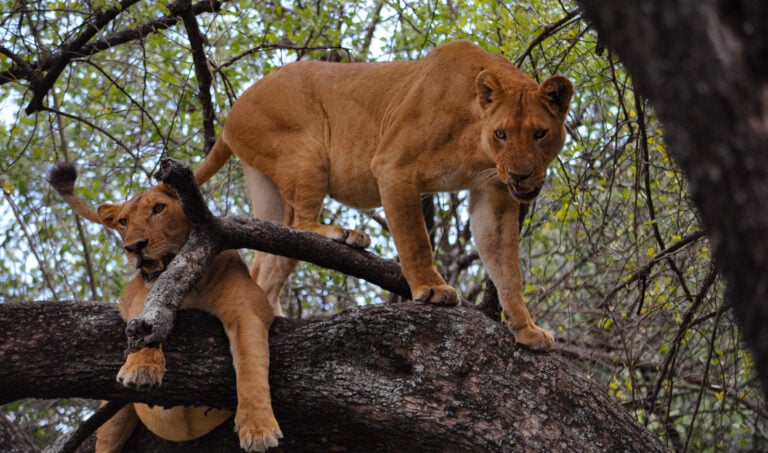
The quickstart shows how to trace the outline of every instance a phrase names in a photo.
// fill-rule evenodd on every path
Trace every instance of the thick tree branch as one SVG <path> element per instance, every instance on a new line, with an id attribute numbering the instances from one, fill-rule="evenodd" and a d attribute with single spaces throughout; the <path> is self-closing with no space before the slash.
<path id="1" fill-rule="evenodd" d="M 511 333 L 504 326 L 469 308 L 444 308 L 408 303 L 354 309 L 327 319 L 301 322 L 278 317 L 270 334 L 270 381 L 274 409 L 285 435 L 284 446 L 290 451 L 360 450 L 362 445 L 366 451 L 541 451 L 566 450 L 577 444 L 580 451 L 664 451 L 664 447 L 597 384 L 555 353 L 537 354 L 517 346 Z M 0 331 L 6 333 L 0 343 L 0 371 L 1 403 L 29 397 L 43 398 L 76 397 L 107 399 L 121 398 L 161 405 L 199 404 L 227 408 L 235 407 L 234 373 L 225 335 L 218 320 L 198 311 L 180 311 L 174 332 L 164 344 L 168 368 L 161 388 L 141 391 L 119 387 L 113 380 L 122 362 L 125 339 L 121 333 L 123 323 L 114 306 L 101 303 L 56 303 L 0 304 Z M 237 440 L 229 425 L 194 443 L 162 443 L 162 447 L 150 448 L 147 432 L 138 431 L 141 441 L 132 440 L 128 451 L 180 451 L 238 451 Z"/>

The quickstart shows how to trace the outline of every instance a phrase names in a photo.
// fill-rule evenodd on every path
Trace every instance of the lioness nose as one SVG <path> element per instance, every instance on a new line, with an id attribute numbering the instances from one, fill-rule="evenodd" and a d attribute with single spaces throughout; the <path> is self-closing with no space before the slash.
<path id="1" fill-rule="evenodd" d="M 531 173 L 525 174 L 524 175 L 520 174 L 515 174 L 510 172 L 509 175 L 512 180 L 516 183 L 519 183 L 531 176 Z"/>
<path id="2" fill-rule="evenodd" d="M 124 246 L 124 248 L 127 252 L 132 253 L 138 253 L 143 249 L 145 248 L 148 242 L 147 240 L 140 240 Z"/>

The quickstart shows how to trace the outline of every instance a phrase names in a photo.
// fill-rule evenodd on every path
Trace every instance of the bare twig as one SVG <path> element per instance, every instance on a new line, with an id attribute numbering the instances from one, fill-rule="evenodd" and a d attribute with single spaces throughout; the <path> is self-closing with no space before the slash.
<path id="1" fill-rule="evenodd" d="M 571 22 L 578 19 L 580 15 L 580 11 L 577 9 L 568 13 L 561 19 L 544 27 L 544 30 L 532 40 L 526 50 L 516 59 L 515 64 L 518 67 L 522 65 L 526 58 L 530 57 L 533 49 L 540 44 L 546 39 Z"/>
<path id="2" fill-rule="evenodd" d="M 655 265 L 671 256 L 680 250 L 704 237 L 705 233 L 702 231 L 697 231 L 683 238 L 679 241 L 656 254 L 648 263 L 632 273 L 630 278 L 610 291 L 599 307 L 603 308 L 607 307 L 615 295 L 620 291 L 627 288 L 631 284 L 645 277 Z"/>
<path id="3" fill-rule="evenodd" d="M 663 239 L 656 219 L 656 215 L 651 186 L 650 169 L 650 160 L 648 146 L 648 140 L 646 132 L 645 111 L 644 106 L 637 89 L 633 89 L 635 106 L 637 114 L 639 131 L 640 133 L 639 137 L 642 160 L 642 171 L 644 179 L 644 189 L 646 196 L 646 203 L 649 212 L 650 222 L 654 237 L 658 245 L 662 249 L 667 249 Z M 668 255 L 665 259 L 670 268 L 677 277 L 682 289 L 689 303 L 693 303 L 693 298 L 681 270 L 678 267 L 674 260 Z M 638 313 L 642 310 L 642 302 L 638 307 Z"/>
<path id="4" fill-rule="evenodd" d="M 33 237 L 30 233 L 25 221 L 18 207 L 10 193 L 3 188 L 2 192 L 12 211 L 17 221 L 21 227 L 24 235 L 27 240 L 31 252 L 37 262 L 46 285 L 50 290 L 54 299 L 58 298 L 57 293 L 52 281 L 46 264 L 38 252 Z"/>
<path id="5" fill-rule="evenodd" d="M 91 254 L 86 235 L 80 216 L 75 216 L 75 224 L 82 247 L 86 270 L 88 277 L 88 281 L 91 292 L 91 296 L 94 300 L 98 299 L 98 292 L 96 286 L 96 278 L 94 274 L 94 269 Z M 59 137 L 61 142 L 59 146 L 62 152 L 65 163 L 70 161 L 66 136 L 65 135 L 65 129 L 61 115 L 57 114 L 55 116 Z M 57 95 L 55 89 L 52 89 L 53 99 L 56 110 L 59 110 L 59 100 Z"/>
<path id="6" fill-rule="evenodd" d="M 90 417 L 79 425 L 75 430 L 61 436 L 45 449 L 44 453 L 74 453 L 78 448 L 89 436 L 127 404 L 127 400 L 110 400 Z"/>

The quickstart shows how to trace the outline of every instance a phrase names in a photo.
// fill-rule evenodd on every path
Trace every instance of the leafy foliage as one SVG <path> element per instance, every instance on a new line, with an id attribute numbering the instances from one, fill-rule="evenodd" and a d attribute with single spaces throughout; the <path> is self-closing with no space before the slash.
<path id="1" fill-rule="evenodd" d="M 339 61 L 382 61 L 420 58 L 440 42 L 464 37 L 505 56 L 539 80 L 556 73 L 568 75 L 577 87 L 568 120 L 569 140 L 550 174 L 550 183 L 525 220 L 522 248 L 526 296 L 535 318 L 558 334 L 558 350 L 575 360 L 674 450 L 766 448 L 766 415 L 749 356 L 741 344 L 696 213 L 686 195 L 685 178 L 669 158 L 661 126 L 614 55 L 600 49 L 595 35 L 571 2 L 548 0 L 504 4 L 485 0 L 465 2 L 335 1 L 224 2 L 219 12 L 196 15 L 214 82 L 210 92 L 219 126 L 237 95 L 254 81 L 283 64 L 300 59 Z M 81 170 L 80 191 L 92 204 L 122 199 L 148 185 L 159 158 L 170 155 L 197 164 L 205 154 L 204 125 L 198 85 L 186 30 L 176 19 L 141 36 L 71 60 L 44 99 L 44 110 L 28 116 L 23 111 L 33 95 L 33 80 L 23 74 L 0 79 L 0 136 L 6 137 L 0 160 L 0 180 L 4 196 L 0 205 L 0 301 L 43 299 L 116 299 L 130 273 L 112 236 L 101 228 L 75 219 L 43 181 L 46 169 L 56 160 L 74 161 Z M 117 2 L 5 2 L 0 17 L 0 74 L 8 76 L 10 69 L 41 64 L 79 36 L 98 12 L 116 7 Z M 485 273 L 469 236 L 466 194 L 437 194 L 424 202 L 434 211 L 432 233 L 438 267 L 468 300 L 480 301 Z M 374 303 L 389 297 L 371 285 L 303 263 L 286 286 L 283 301 L 292 316 L 332 313 L 353 305 Z M 359 213 L 330 202 L 322 215 L 324 221 L 362 228 L 375 237 L 372 249 L 381 255 L 396 257 L 381 210 Z M 233 162 L 203 188 L 218 213 L 247 213 L 249 208 L 238 163 Z M 116 42 L 116 37 L 173 16 L 174 12 L 145 1 L 124 8 L 92 41 Z M 16 418 L 33 411 L 51 433 L 71 423 L 26 403 L 4 408 Z"/>

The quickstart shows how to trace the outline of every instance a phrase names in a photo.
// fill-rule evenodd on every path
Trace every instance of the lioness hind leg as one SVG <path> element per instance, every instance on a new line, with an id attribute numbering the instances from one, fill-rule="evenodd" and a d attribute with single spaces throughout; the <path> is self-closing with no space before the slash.
<path id="1" fill-rule="evenodd" d="M 253 279 L 264 291 L 275 316 L 285 316 L 279 301 L 279 296 L 285 282 L 290 274 L 296 266 L 297 261 L 292 259 L 257 251 L 254 255 L 250 271 L 250 274 Z"/>
<path id="2" fill-rule="evenodd" d="M 100 427 L 98 428 L 95 447 L 95 453 L 115 453 L 120 452 L 124 444 L 130 437 L 134 430 L 138 420 L 133 404 L 129 403 L 121 409 L 111 418 Z M 104 400 L 100 406 L 107 404 Z"/>
<path id="3" fill-rule="evenodd" d="M 266 175 L 243 162 L 243 170 L 252 205 L 252 214 L 255 219 L 284 223 L 289 223 L 291 216 L 290 208 L 286 206 L 278 188 Z M 267 295 L 271 307 L 275 316 L 285 316 L 279 301 L 279 295 L 286 280 L 296 265 L 297 261 L 292 259 L 257 251 L 254 255 L 250 271 L 251 276 Z"/>
<path id="4" fill-rule="evenodd" d="M 356 247 L 364 248 L 370 245 L 370 237 L 362 232 L 331 225 L 321 225 L 317 221 L 327 189 L 327 182 L 323 183 L 323 176 L 311 171 L 315 178 L 305 178 L 300 181 L 288 177 L 280 183 L 280 188 L 267 176 L 243 162 L 244 173 L 252 204 L 254 218 L 262 220 L 276 221 L 306 231 L 313 232 L 337 241 Z M 251 268 L 251 275 L 266 294 L 276 316 L 284 316 L 279 300 L 279 295 L 285 282 L 296 265 L 296 260 L 256 251 Z M 291 198 L 287 200 L 283 198 L 283 193 L 289 194 Z M 289 173 L 299 175 L 301 171 Z"/>
<path id="5" fill-rule="evenodd" d="M 292 226 L 302 230 L 312 232 L 324 236 L 337 242 L 344 243 L 353 247 L 360 248 L 365 248 L 369 246 L 371 242 L 370 237 L 365 233 L 357 230 L 349 229 L 333 225 L 324 225 L 317 222 L 306 222 Z"/>

